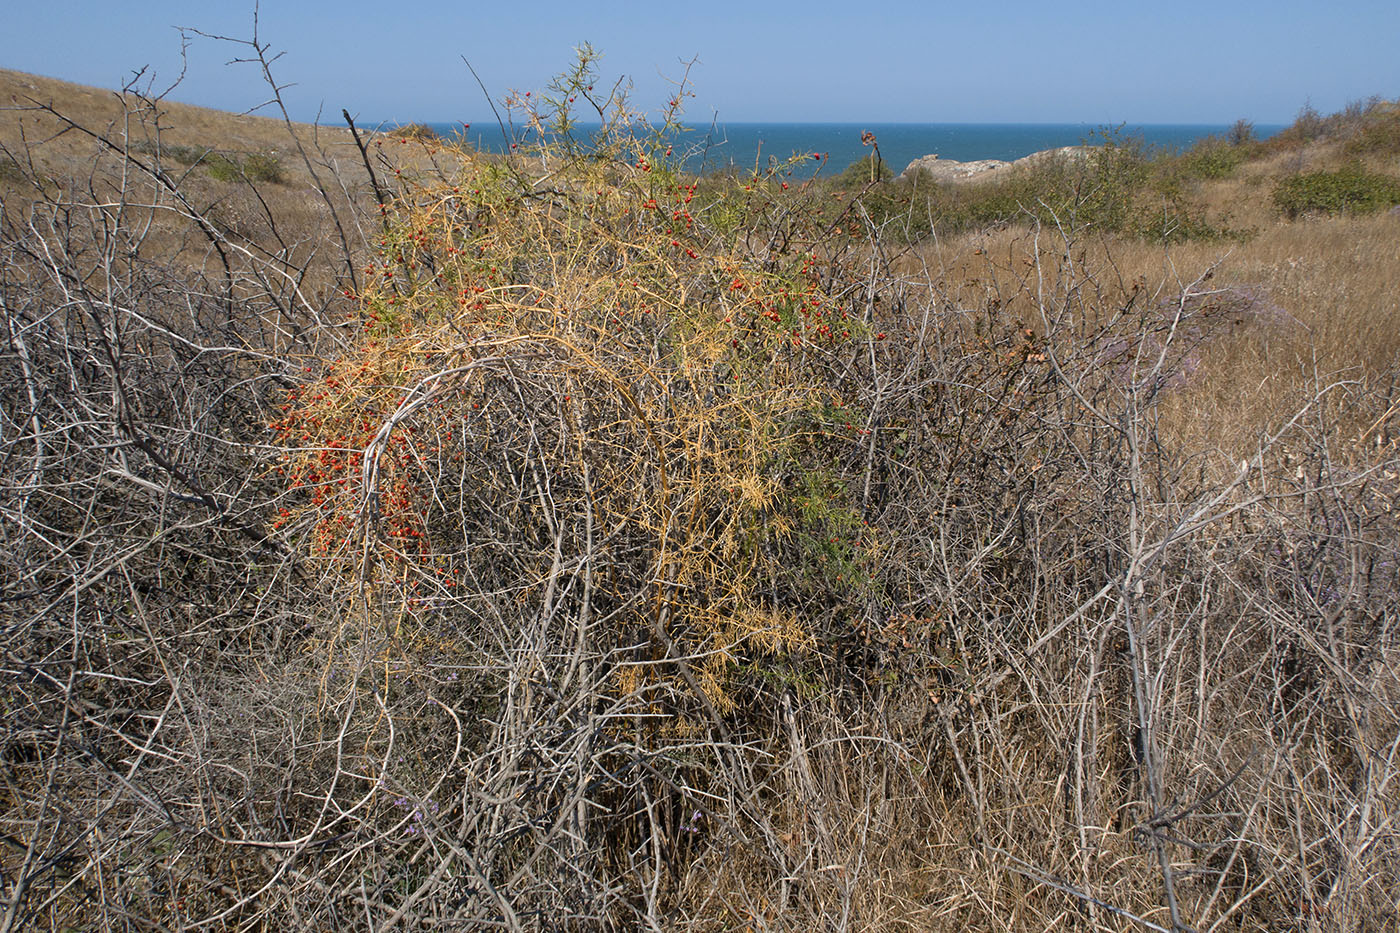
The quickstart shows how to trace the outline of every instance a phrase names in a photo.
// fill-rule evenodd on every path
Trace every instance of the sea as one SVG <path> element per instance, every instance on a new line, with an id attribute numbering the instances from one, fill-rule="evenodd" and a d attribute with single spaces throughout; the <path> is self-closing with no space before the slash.
<path id="1" fill-rule="evenodd" d="M 873 151 L 862 143 L 863 133 L 873 133 L 882 159 L 898 174 L 913 160 L 934 153 L 947 160 L 964 161 L 991 159 L 1011 161 L 1039 151 L 1067 146 L 1100 144 L 1107 139 L 1139 141 L 1148 151 L 1182 151 L 1206 137 L 1223 136 L 1231 127 L 1224 124 L 1157 124 L 1098 126 L 1088 124 L 880 123 L 772 123 L 686 124 L 675 136 L 674 150 L 684 156 L 687 171 L 762 170 L 797 156 L 803 159 L 787 168 L 797 177 L 836 174 Z M 430 123 L 441 136 L 459 136 L 482 151 L 503 152 L 522 138 L 493 124 Z M 1254 134 L 1262 139 L 1283 129 L 1282 125 L 1255 125 Z M 585 138 L 597 126 L 579 125 L 577 135 Z"/>

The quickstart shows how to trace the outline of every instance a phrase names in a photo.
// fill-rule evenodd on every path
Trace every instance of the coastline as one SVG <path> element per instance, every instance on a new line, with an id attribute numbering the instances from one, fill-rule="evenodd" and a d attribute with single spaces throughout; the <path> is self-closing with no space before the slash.
<path id="1" fill-rule="evenodd" d="M 821 153 L 824 158 L 790 166 L 794 178 L 836 174 L 872 151 L 861 144 L 862 131 L 874 132 L 883 159 L 895 172 L 930 153 L 939 153 L 943 160 L 967 162 L 986 160 L 1012 162 L 1045 151 L 1081 145 L 1110 137 L 1140 139 L 1148 149 L 1187 149 L 1203 138 L 1225 134 L 1229 125 L 1203 124 L 1119 125 L 1061 124 L 757 123 L 690 123 L 683 126 L 676 151 L 688 153 L 686 168 L 691 171 L 762 170 L 803 154 Z M 504 152 L 511 141 L 493 120 L 475 123 L 462 135 L 462 123 L 427 123 L 444 136 L 463 135 L 468 143 L 483 151 Z M 1266 138 L 1283 127 L 1255 126 L 1256 136 Z M 580 124 L 578 132 L 587 135 L 596 125 Z"/>

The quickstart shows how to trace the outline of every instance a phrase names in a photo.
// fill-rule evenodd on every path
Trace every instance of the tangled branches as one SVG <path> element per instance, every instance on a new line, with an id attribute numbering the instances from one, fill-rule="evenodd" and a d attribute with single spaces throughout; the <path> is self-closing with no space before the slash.
<path id="1" fill-rule="evenodd" d="M 780 176 L 701 181 L 679 173 L 672 125 L 653 132 L 622 118 L 593 138 L 492 158 L 428 139 L 391 145 L 375 183 L 311 199 L 345 216 L 293 237 L 274 212 L 235 231 L 148 178 L 128 145 L 102 198 L 44 186 L 5 204 L 0 515 L 4 554 L 4 924 L 189 929 L 322 928 L 960 928 L 1213 929 L 1293 922 L 1360 930 L 1393 912 L 1396 701 L 1395 461 L 1390 447 L 1359 447 L 1352 425 L 1389 417 L 1367 384 L 1323 384 L 1241 458 L 1183 449 L 1160 426 L 1163 401 L 1189 388 L 1202 349 L 1243 315 L 1272 316 L 1263 296 L 1198 280 L 1148 287 L 1047 216 L 981 297 L 907 254 L 893 255 L 856 198 L 833 231 L 815 188 L 788 191 Z M 554 106 L 594 98 L 588 61 L 554 87 Z"/>

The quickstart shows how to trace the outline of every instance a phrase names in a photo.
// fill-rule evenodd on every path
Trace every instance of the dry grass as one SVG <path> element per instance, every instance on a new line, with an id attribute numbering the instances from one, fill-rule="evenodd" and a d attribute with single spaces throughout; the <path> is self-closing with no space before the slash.
<path id="1" fill-rule="evenodd" d="M 1318 385 L 1345 379 L 1371 400 L 1346 414 L 1355 437 L 1387 443 L 1395 436 L 1384 418 L 1375 432 L 1366 432 L 1394 401 L 1392 384 L 1400 371 L 1400 218 L 1393 214 L 1281 221 L 1268 205 L 1268 187 L 1232 181 L 1216 183 L 1214 196 L 1233 206 L 1232 216 L 1241 217 L 1240 205 L 1249 204 L 1256 215 L 1252 236 L 1235 244 L 1181 243 L 1169 249 L 1119 238 L 1081 243 L 1095 281 L 1117 285 L 1120 295 L 1139 279 L 1160 299 L 1168 300 L 1209 270 L 1208 289 L 1249 293 L 1251 307 L 1241 307 L 1228 326 L 1199 348 L 1192 378 L 1165 406 L 1168 423 L 1184 449 L 1217 450 L 1234 462 L 1250 453 L 1281 417 L 1314 393 Z M 925 246 L 903 261 L 905 269 L 927 268 L 952 287 L 955 302 L 972 307 L 996 295 L 1029 324 L 1037 325 L 1027 290 L 1036 257 L 1033 232 L 1011 228 L 989 234 L 967 235 L 937 246 Z M 1041 235 L 1042 260 L 1046 241 L 1057 246 L 1053 232 Z M 1053 288 L 1059 284 L 1052 273 L 1047 282 Z"/>
<path id="2" fill-rule="evenodd" d="M 23 140 L 41 173 L 62 177 L 78 175 L 89 166 L 94 150 L 90 139 L 69 130 L 51 115 L 34 108 L 44 106 L 81 119 L 83 125 L 117 140 L 150 144 L 159 139 L 164 145 L 214 149 L 227 152 L 288 152 L 292 141 L 286 122 L 273 116 L 242 115 L 164 100 L 149 101 L 134 93 L 105 90 L 0 68 L 0 139 L 13 148 Z M 349 167 L 359 158 L 347 127 L 293 124 L 290 134 L 305 147 L 323 150 Z M 287 165 L 292 187 L 303 187 L 311 181 L 304 166 L 288 158 Z"/>
<path id="3" fill-rule="evenodd" d="M 4 185 L 0 469 L 4 704 L 0 929 L 466 929 L 1371 931 L 1394 927 L 1400 874 L 1400 608 L 1394 394 L 1400 314 L 1395 216 L 1279 222 L 1266 208 L 1271 174 L 1333 150 L 1279 153 L 1192 193 L 1255 229 L 1244 242 L 1160 247 L 1053 226 L 1002 228 L 910 248 L 891 241 L 853 206 L 833 237 L 828 198 L 717 179 L 695 188 L 647 140 L 618 126 L 598 159 L 554 153 L 489 160 L 428 141 L 369 140 L 376 190 L 349 135 L 142 101 L 6 73 L 36 104 L 1 112 L 0 138 L 20 168 Z M 306 153 L 277 185 L 228 184 L 195 169 L 166 182 L 147 160 L 157 126 L 161 145 Z M 561 81 L 582 98 L 594 84 L 585 63 Z"/>

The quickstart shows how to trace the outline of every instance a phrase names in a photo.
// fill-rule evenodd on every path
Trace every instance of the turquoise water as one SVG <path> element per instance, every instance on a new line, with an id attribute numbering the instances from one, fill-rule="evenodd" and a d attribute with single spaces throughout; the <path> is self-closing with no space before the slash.
<path id="1" fill-rule="evenodd" d="M 1102 141 L 1104 132 L 1141 139 L 1151 149 L 1185 149 L 1204 137 L 1224 134 L 1230 127 L 1216 124 L 1163 124 L 1107 128 L 1084 124 L 952 124 L 730 123 L 689 127 L 677 137 L 677 151 L 689 154 L 686 166 L 692 170 L 716 170 L 732 166 L 747 169 L 767 166 L 772 159 L 785 160 L 796 154 L 822 153 L 823 159 L 806 161 L 794 174 L 804 177 L 820 170 L 824 174 L 836 173 L 871 152 L 861 144 L 861 131 L 875 132 L 881 155 L 897 175 L 912 160 L 935 152 L 945 159 L 964 161 L 987 159 L 1013 160 L 1041 150 Z M 499 127 L 476 123 L 463 134 L 478 149 L 502 152 L 509 145 Z M 462 133 L 462 124 L 429 124 L 442 135 Z M 1267 137 L 1283 126 L 1255 126 L 1256 136 Z M 586 134 L 590 128 L 582 126 L 579 133 Z"/>

